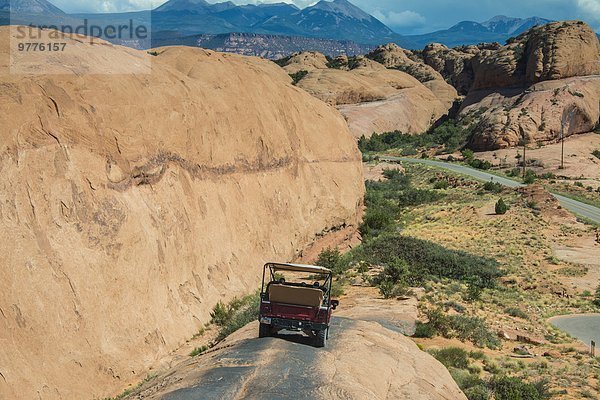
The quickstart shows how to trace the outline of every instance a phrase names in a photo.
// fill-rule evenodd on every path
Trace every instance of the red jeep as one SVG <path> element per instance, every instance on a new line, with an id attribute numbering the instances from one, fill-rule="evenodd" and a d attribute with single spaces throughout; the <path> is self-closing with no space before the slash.
<path id="1" fill-rule="evenodd" d="M 313 338 L 315 347 L 324 347 L 328 336 L 332 312 L 339 304 L 339 300 L 331 300 L 332 272 L 328 269 L 322 267 L 292 264 L 269 263 L 264 266 L 259 321 L 260 321 L 259 338 L 268 337 L 282 330 L 304 332 Z"/>

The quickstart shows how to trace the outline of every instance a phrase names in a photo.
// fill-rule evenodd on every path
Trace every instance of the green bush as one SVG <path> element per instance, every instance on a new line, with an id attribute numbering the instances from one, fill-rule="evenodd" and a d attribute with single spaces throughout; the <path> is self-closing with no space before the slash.
<path id="1" fill-rule="evenodd" d="M 429 322 L 417 324 L 417 330 L 414 336 L 419 337 L 431 337 L 438 335 L 448 338 L 457 338 L 462 341 L 469 341 L 479 347 L 487 347 L 491 349 L 496 349 L 501 346 L 501 342 L 493 332 L 487 328 L 485 321 L 477 317 L 462 315 L 447 315 L 442 308 L 427 310 L 425 313 Z M 426 334 L 431 336 L 416 336 Z"/>
<path id="2" fill-rule="evenodd" d="M 363 245 L 362 254 L 366 261 L 378 265 L 388 265 L 396 263 L 398 259 L 405 261 L 408 266 L 408 278 L 407 283 L 421 284 L 425 279 L 433 277 L 454 279 L 469 283 L 474 279 L 478 280 L 481 287 L 493 287 L 497 278 L 502 275 L 496 260 L 473 255 L 462 251 L 450 250 L 431 242 L 406 236 L 391 234 L 386 234 L 369 241 Z"/>
<path id="3" fill-rule="evenodd" d="M 408 296 L 412 294 L 412 292 L 407 284 L 401 283 L 394 283 L 388 280 L 383 280 L 385 281 L 380 282 L 378 286 L 380 293 L 385 299 L 394 298 L 402 296 Z"/>
<path id="4" fill-rule="evenodd" d="M 502 198 L 500 198 L 496 204 L 495 207 L 495 211 L 497 215 L 505 215 L 509 208 L 508 207 Z"/>
<path id="5" fill-rule="evenodd" d="M 404 191 L 399 195 L 398 200 L 399 205 L 403 207 L 410 206 L 416 206 L 424 204 L 432 203 L 438 200 L 442 197 L 439 193 L 431 190 L 410 188 Z"/>
<path id="6" fill-rule="evenodd" d="M 379 209 L 367 209 L 361 225 L 360 224 L 359 230 L 363 238 L 369 236 L 375 236 L 381 233 L 389 228 L 393 225 L 394 221 L 393 217 L 385 210 Z"/>
<path id="7" fill-rule="evenodd" d="M 487 170 L 491 169 L 492 165 L 489 161 L 485 160 L 475 159 L 471 159 L 473 160 L 468 160 L 468 165 L 472 167 L 473 168 L 483 170 Z"/>
<path id="8" fill-rule="evenodd" d="M 309 74 L 309 72 L 305 70 L 302 70 L 295 73 L 289 75 L 292 79 L 293 80 L 292 84 L 295 85 L 296 85 L 305 77 Z"/>
<path id="9" fill-rule="evenodd" d="M 512 170 L 507 171 L 506 175 L 510 177 L 516 177 L 520 176 L 521 172 L 521 169 L 517 168 L 510 169 Z"/>
<path id="10" fill-rule="evenodd" d="M 596 289 L 594 297 L 593 303 L 596 307 L 600 307 L 600 284 Z"/>
<path id="11" fill-rule="evenodd" d="M 338 266 L 342 258 L 340 251 L 336 248 L 334 249 L 329 248 L 322 250 L 319 254 L 317 261 L 317 265 L 333 270 Z"/>
<path id="12" fill-rule="evenodd" d="M 403 207 L 419 205 L 436 201 L 444 197 L 444 193 L 440 193 L 433 190 L 416 189 L 412 187 L 410 177 L 403 173 L 397 170 L 384 170 L 383 173 L 386 180 L 380 182 L 372 181 L 366 181 L 367 193 L 365 197 L 365 201 L 367 209 L 360 231 L 364 239 L 377 236 L 382 233 L 392 231 L 394 223 Z"/>
<path id="13" fill-rule="evenodd" d="M 504 189 L 503 185 L 497 182 L 489 181 L 483 185 L 483 189 L 488 192 L 497 193 L 501 193 Z"/>
<path id="14" fill-rule="evenodd" d="M 520 308 L 516 307 L 508 307 L 503 311 L 507 314 L 513 317 L 516 317 L 524 319 L 528 319 L 529 316 Z"/>
<path id="15" fill-rule="evenodd" d="M 487 347 L 493 349 L 500 348 L 501 343 L 496 334 L 488 329 L 485 323 L 485 321 L 477 317 L 458 315 L 454 315 L 450 317 L 450 322 L 454 335 L 459 339 L 463 341 L 467 340 L 479 347 Z"/>
<path id="16" fill-rule="evenodd" d="M 331 297 L 334 298 L 338 298 L 345 294 L 344 287 L 344 281 L 338 279 L 338 280 L 333 281 L 332 286 L 331 293 Z"/>
<path id="17" fill-rule="evenodd" d="M 451 368 L 466 369 L 469 367 L 469 356 L 467 351 L 461 348 L 455 347 L 448 347 L 437 350 L 432 350 L 430 353 L 447 368 Z"/>
<path id="18" fill-rule="evenodd" d="M 432 325 L 428 323 L 424 323 L 420 321 L 417 321 L 415 327 L 415 332 L 412 337 L 421 338 L 432 338 L 436 336 L 437 335 L 437 331 L 436 330 Z"/>
<path id="19" fill-rule="evenodd" d="M 220 302 L 216 305 L 211 313 L 211 322 L 220 327 L 217 337 L 217 341 L 222 340 L 234 332 L 251 322 L 257 319 L 259 314 L 259 305 L 260 295 L 258 291 L 256 293 L 244 297 L 240 299 L 234 299 L 227 306 Z"/>
<path id="20" fill-rule="evenodd" d="M 441 180 L 436 182 L 435 183 L 433 187 L 435 188 L 433 189 L 439 190 L 443 190 L 448 189 L 449 185 L 450 185 L 448 181 L 444 180 Z"/>
<path id="21" fill-rule="evenodd" d="M 391 149 L 400 149 L 404 155 L 413 155 L 417 153 L 417 149 L 421 148 L 428 149 L 433 147 L 444 146 L 446 152 L 450 153 L 455 151 L 464 146 L 469 140 L 472 134 L 472 130 L 470 127 L 466 128 L 459 123 L 453 120 L 449 120 L 438 126 L 432 128 L 425 133 L 418 135 L 405 134 L 401 132 L 396 131 L 379 134 L 375 134 L 368 139 L 363 136 L 359 141 L 359 147 L 362 152 L 376 152 L 385 151 Z"/>
<path id="22" fill-rule="evenodd" d="M 525 382 L 519 378 L 504 376 L 495 376 L 489 381 L 488 385 L 493 393 L 495 400 L 542 400 L 550 398 L 545 382 L 539 382 L 535 384 Z"/>
<path id="23" fill-rule="evenodd" d="M 189 355 L 191 357 L 195 357 L 201 354 L 202 354 L 208 350 L 209 350 L 209 347 L 205 345 L 204 345 L 200 347 L 196 347 Z"/>
<path id="24" fill-rule="evenodd" d="M 529 185 L 535 183 L 537 176 L 534 171 L 531 170 L 527 170 L 524 177 L 523 182 L 524 183 Z"/>
<path id="25" fill-rule="evenodd" d="M 469 149 L 464 149 L 461 153 L 465 160 L 467 161 L 471 161 L 475 158 L 474 156 L 475 154 L 473 150 Z"/>

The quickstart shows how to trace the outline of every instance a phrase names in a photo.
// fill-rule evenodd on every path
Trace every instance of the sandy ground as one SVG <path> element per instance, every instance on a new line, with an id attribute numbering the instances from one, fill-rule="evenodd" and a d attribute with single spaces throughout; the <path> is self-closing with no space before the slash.
<path id="1" fill-rule="evenodd" d="M 536 149 L 534 144 L 530 145 L 531 148 L 527 150 L 527 158 L 541 161 L 543 172 L 551 172 L 559 176 L 563 176 L 571 179 L 584 177 L 588 179 L 582 182 L 587 186 L 588 184 L 597 187 L 600 183 L 600 160 L 592 155 L 592 151 L 600 149 L 600 135 L 593 133 L 587 133 L 570 137 L 565 140 L 565 148 L 564 157 L 565 169 L 559 169 L 561 160 L 561 143 L 548 144 Z M 522 148 L 513 148 L 493 151 L 477 153 L 477 157 L 491 162 L 495 165 L 505 165 L 508 167 L 515 167 L 517 164 L 516 154 L 523 154 Z"/>
<path id="2" fill-rule="evenodd" d="M 377 181 L 381 181 L 385 179 L 383 172 L 386 170 L 393 170 L 404 171 L 404 167 L 399 163 L 385 162 L 380 162 L 375 164 L 373 163 L 363 163 L 365 180 Z"/>
<path id="3" fill-rule="evenodd" d="M 587 272 L 585 276 L 577 277 L 565 277 L 561 279 L 572 287 L 582 291 L 587 290 L 593 293 L 600 283 L 600 244 L 596 243 L 596 238 L 592 235 L 587 235 L 582 237 L 572 238 L 568 244 L 562 243 L 556 244 L 553 248 L 556 257 L 560 260 L 575 264 L 579 264 L 587 267 Z"/>

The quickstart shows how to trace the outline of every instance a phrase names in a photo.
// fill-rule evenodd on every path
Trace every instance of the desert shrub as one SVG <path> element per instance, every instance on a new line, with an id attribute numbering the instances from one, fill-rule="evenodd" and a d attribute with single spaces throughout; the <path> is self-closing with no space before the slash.
<path id="1" fill-rule="evenodd" d="M 487 347 L 493 349 L 500 348 L 501 342 L 491 330 L 489 330 L 483 319 L 474 316 L 458 315 L 447 315 L 441 307 L 436 309 L 428 310 L 425 313 L 428 320 L 426 323 L 421 323 L 414 336 L 426 334 L 431 335 L 426 337 L 431 337 L 438 335 L 448 338 L 457 338 L 462 341 L 469 341 L 479 347 Z"/>
<path id="2" fill-rule="evenodd" d="M 394 219 L 386 210 L 378 209 L 367 209 L 362 223 L 359 228 L 360 233 L 364 237 L 370 236 L 375 236 L 379 234 L 387 229 L 393 225 Z"/>
<path id="3" fill-rule="evenodd" d="M 430 353 L 447 368 L 451 368 L 466 369 L 469 367 L 469 356 L 467 351 L 461 348 L 455 347 L 448 347 L 437 350 L 432 350 Z"/>
<path id="4" fill-rule="evenodd" d="M 507 205 L 501 197 L 496 204 L 495 207 L 495 211 L 497 215 L 505 215 L 508 210 L 509 209 Z"/>
<path id="5" fill-rule="evenodd" d="M 504 188 L 500 183 L 491 181 L 487 181 L 483 186 L 483 190 L 494 193 L 500 193 L 502 192 Z"/>
<path id="6" fill-rule="evenodd" d="M 436 336 L 437 335 L 437 331 L 436 330 L 432 325 L 428 323 L 424 323 L 420 321 L 417 321 L 415 327 L 415 333 L 412 335 L 417 338 L 432 338 Z"/>
<path id="7" fill-rule="evenodd" d="M 584 184 L 581 182 L 578 181 L 573 184 L 576 186 L 582 188 L 584 187 Z"/>
<path id="8" fill-rule="evenodd" d="M 469 400 L 488 400 L 491 398 L 491 394 L 490 390 L 486 386 L 482 379 L 481 382 L 480 384 L 476 385 L 463 389 L 463 392 Z"/>
<path id="9" fill-rule="evenodd" d="M 516 377 L 500 376 L 494 376 L 489 381 L 488 385 L 493 393 L 496 400 L 541 400 L 550 398 L 546 383 L 542 381 L 535 383 L 528 383 Z"/>
<path id="10" fill-rule="evenodd" d="M 258 291 L 256 293 L 244 297 L 240 299 L 235 299 L 225 306 L 221 301 L 216 305 L 211 313 L 211 322 L 220 327 L 217 337 L 217 341 L 222 340 L 234 332 L 251 322 L 257 319 L 259 314 L 259 305 L 260 295 Z"/>
<path id="11" fill-rule="evenodd" d="M 282 59 L 273 60 L 274 63 L 282 67 L 286 66 L 291 59 L 293 57 L 291 56 L 292 55 L 281 58 Z"/>
<path id="12" fill-rule="evenodd" d="M 373 283 L 378 286 L 380 292 L 385 298 L 389 298 L 410 295 L 411 292 L 406 282 L 408 275 L 408 266 L 405 261 L 398 259 L 396 261 L 390 262 L 378 276 L 374 279 Z"/>
<path id="13" fill-rule="evenodd" d="M 230 318 L 230 309 L 225 305 L 219 301 L 215 306 L 210 314 L 211 316 L 211 323 L 213 323 L 220 326 L 225 325 Z"/>
<path id="14" fill-rule="evenodd" d="M 319 254 L 317 261 L 317 265 L 333 270 L 339 265 L 342 258 L 340 251 L 336 248 L 332 249 L 331 247 L 326 249 L 322 250 Z"/>
<path id="15" fill-rule="evenodd" d="M 436 182 L 435 182 L 433 187 L 437 190 L 443 190 L 448 189 L 449 185 L 449 182 L 445 180 L 441 180 Z"/>
<path id="16" fill-rule="evenodd" d="M 438 192 L 433 191 L 424 189 L 408 188 L 401 193 L 398 198 L 399 205 L 403 207 L 410 206 L 416 206 L 424 204 L 432 203 L 438 200 L 442 197 Z"/>
<path id="17" fill-rule="evenodd" d="M 534 210 L 540 210 L 540 208 L 538 204 L 535 200 L 529 199 L 531 200 L 527 200 L 525 204 L 526 207 L 531 209 Z"/>
<path id="18" fill-rule="evenodd" d="M 507 314 L 513 317 L 516 317 L 524 319 L 528 319 L 528 315 L 520 308 L 516 307 L 508 307 L 503 311 Z"/>
<path id="19" fill-rule="evenodd" d="M 483 170 L 487 170 L 491 169 L 492 165 L 489 161 L 477 159 L 476 158 L 469 161 L 468 160 L 468 165 L 472 167 L 473 168 Z"/>
<path id="20" fill-rule="evenodd" d="M 368 139 L 362 137 L 359 141 L 359 147 L 361 151 L 366 152 L 372 151 L 373 152 L 383 151 L 391 149 L 400 149 L 409 153 L 416 154 L 418 148 L 428 148 L 444 146 L 445 151 L 450 153 L 455 151 L 464 146 L 468 141 L 472 134 L 472 129 L 461 124 L 453 120 L 449 120 L 436 127 L 433 127 L 428 131 L 420 135 L 415 135 L 405 134 L 399 131 L 388 132 L 379 134 L 375 134 Z"/>
<path id="21" fill-rule="evenodd" d="M 546 172 L 538 176 L 538 178 L 548 180 L 552 180 L 557 178 L 555 174 L 550 172 Z"/>
<path id="22" fill-rule="evenodd" d="M 406 283 L 395 283 L 395 284 L 390 281 L 382 281 L 378 286 L 381 295 L 386 299 L 412 295 L 413 293 Z"/>
<path id="23" fill-rule="evenodd" d="M 475 158 L 474 155 L 475 154 L 473 150 L 469 149 L 463 149 L 461 153 L 465 160 L 470 161 L 474 159 Z"/>
<path id="24" fill-rule="evenodd" d="M 494 332 L 490 331 L 485 323 L 485 321 L 477 317 L 461 315 L 454 315 L 450 317 L 450 323 L 455 336 L 462 341 L 470 341 L 478 347 L 499 348 L 501 343 L 497 336 Z"/>
<path id="25" fill-rule="evenodd" d="M 595 306 L 600 307 L 600 285 L 596 288 L 594 296 L 593 303 Z"/>
<path id="26" fill-rule="evenodd" d="M 433 202 L 442 198 L 445 194 L 432 190 L 417 189 L 412 187 L 410 177 L 403 173 L 397 170 L 386 170 L 382 173 L 388 179 L 380 182 L 370 181 L 366 182 L 367 193 L 365 197 L 365 201 L 367 209 L 360 231 L 364 238 L 377 236 L 387 231 L 392 231 L 394 223 L 403 207 L 412 206 Z"/>
<path id="27" fill-rule="evenodd" d="M 510 177 L 518 177 L 521 173 L 521 169 L 517 168 L 510 169 L 512 170 L 507 171 L 506 175 Z"/>
<path id="28" fill-rule="evenodd" d="M 456 250 L 450 250 L 432 242 L 405 236 L 390 234 L 386 234 L 373 239 L 363 245 L 363 256 L 369 263 L 381 265 L 390 265 L 399 259 L 405 261 L 408 266 L 408 283 L 421 284 L 427 277 L 448 278 L 468 282 L 475 278 L 479 280 L 481 287 L 493 287 L 497 278 L 501 275 L 497 261 Z"/>
<path id="29" fill-rule="evenodd" d="M 527 185 L 535 183 L 537 176 L 534 171 L 530 170 L 528 170 L 525 172 L 525 176 L 522 183 L 529 184 Z"/>
<path id="30" fill-rule="evenodd" d="M 334 298 L 338 298 L 345 294 L 344 287 L 344 281 L 339 279 L 332 282 L 331 297 Z"/>
<path id="31" fill-rule="evenodd" d="M 297 85 L 301 80 L 309 74 L 309 72 L 305 70 L 302 70 L 295 73 L 289 74 L 293 81 L 292 83 L 293 85 Z"/>
<path id="32" fill-rule="evenodd" d="M 190 354 L 188 355 L 191 357 L 195 357 L 201 354 L 202 354 L 208 350 L 209 350 L 209 347 L 205 345 L 202 345 L 204 346 L 194 348 Z"/>

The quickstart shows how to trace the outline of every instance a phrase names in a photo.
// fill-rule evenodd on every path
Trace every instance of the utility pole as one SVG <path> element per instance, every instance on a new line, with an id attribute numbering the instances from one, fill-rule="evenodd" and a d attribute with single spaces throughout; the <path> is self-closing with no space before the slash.
<path id="1" fill-rule="evenodd" d="M 527 142 L 526 135 L 524 130 L 520 125 L 519 128 L 521 134 L 523 147 L 523 155 L 522 159 L 523 171 L 523 179 L 525 179 L 526 175 L 526 154 Z"/>

